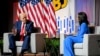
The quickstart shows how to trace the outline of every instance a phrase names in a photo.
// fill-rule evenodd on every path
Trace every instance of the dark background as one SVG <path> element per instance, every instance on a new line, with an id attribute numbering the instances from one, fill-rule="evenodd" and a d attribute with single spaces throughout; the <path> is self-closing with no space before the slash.
<path id="1" fill-rule="evenodd" d="M 17 2 L 17 0 L 4 0 L 0 1 L 0 38 L 4 37 L 3 36 L 3 33 L 6 32 L 10 32 L 11 28 L 11 27 L 13 24 L 13 2 Z"/>

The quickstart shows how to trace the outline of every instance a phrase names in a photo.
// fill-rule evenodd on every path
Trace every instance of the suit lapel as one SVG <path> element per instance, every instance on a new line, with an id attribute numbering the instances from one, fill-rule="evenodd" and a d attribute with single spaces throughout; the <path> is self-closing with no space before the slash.
<path id="1" fill-rule="evenodd" d="M 28 29 L 29 25 L 28 27 L 28 20 L 26 23 L 25 29 L 26 27 L 26 31 L 28 31 L 29 27 Z"/>

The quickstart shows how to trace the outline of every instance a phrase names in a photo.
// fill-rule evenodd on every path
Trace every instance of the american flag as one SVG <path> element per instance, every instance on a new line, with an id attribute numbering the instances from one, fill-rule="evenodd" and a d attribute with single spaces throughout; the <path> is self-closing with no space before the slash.
<path id="1" fill-rule="evenodd" d="M 55 13 L 52 2 L 51 0 L 44 0 L 43 6 L 44 10 L 44 17 L 45 19 L 47 32 L 49 35 L 51 37 L 56 35 L 57 26 L 56 25 L 56 18 Z"/>
<path id="2" fill-rule="evenodd" d="M 45 27 L 43 15 L 43 11 L 40 0 L 30 0 L 30 4 L 29 15 L 32 15 L 30 16 L 32 21 L 34 22 L 36 27 L 40 27 L 41 29 L 41 33 L 45 33 Z"/>
<path id="3" fill-rule="evenodd" d="M 18 19 L 19 13 L 23 13 L 24 12 L 28 14 L 28 17 L 27 18 L 32 21 L 34 22 L 34 26 L 36 27 L 40 27 L 41 29 L 41 33 L 46 33 L 50 36 L 55 36 L 56 34 L 56 29 L 57 29 L 56 25 L 55 12 L 53 7 L 52 2 L 51 0 L 44 0 L 44 2 L 41 0 L 19 0 L 18 4 L 17 15 L 17 21 Z"/>

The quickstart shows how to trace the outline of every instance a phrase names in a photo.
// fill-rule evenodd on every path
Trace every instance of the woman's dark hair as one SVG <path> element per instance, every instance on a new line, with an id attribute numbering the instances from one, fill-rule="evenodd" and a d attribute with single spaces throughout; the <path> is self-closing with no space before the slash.
<path id="1" fill-rule="evenodd" d="M 78 15 L 79 24 L 81 25 L 83 22 L 87 24 L 89 24 L 86 13 L 84 12 L 79 12 Z"/>

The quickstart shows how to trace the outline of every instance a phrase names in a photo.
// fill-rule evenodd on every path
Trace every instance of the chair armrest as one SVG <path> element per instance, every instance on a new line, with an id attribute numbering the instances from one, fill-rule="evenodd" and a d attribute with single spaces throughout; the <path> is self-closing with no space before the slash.
<path id="1" fill-rule="evenodd" d="M 8 53 L 11 52 L 9 48 L 9 42 L 8 35 L 13 33 L 4 33 L 3 36 L 3 51 L 4 53 Z"/>
<path id="2" fill-rule="evenodd" d="M 42 33 L 31 33 L 31 37 L 30 41 L 31 51 L 32 53 L 36 53 L 39 52 L 44 51 L 45 44 L 44 46 L 45 43 L 45 40 L 44 39 L 46 36 L 46 34 Z"/>
<path id="3" fill-rule="evenodd" d="M 83 40 L 83 51 L 85 51 L 84 55 L 85 54 L 86 54 L 89 55 L 87 54 L 92 55 L 99 55 L 100 53 L 100 34 L 85 34 Z"/>
<path id="4" fill-rule="evenodd" d="M 65 35 L 66 34 L 62 33 L 60 35 L 60 54 L 64 54 L 64 41 Z"/>

